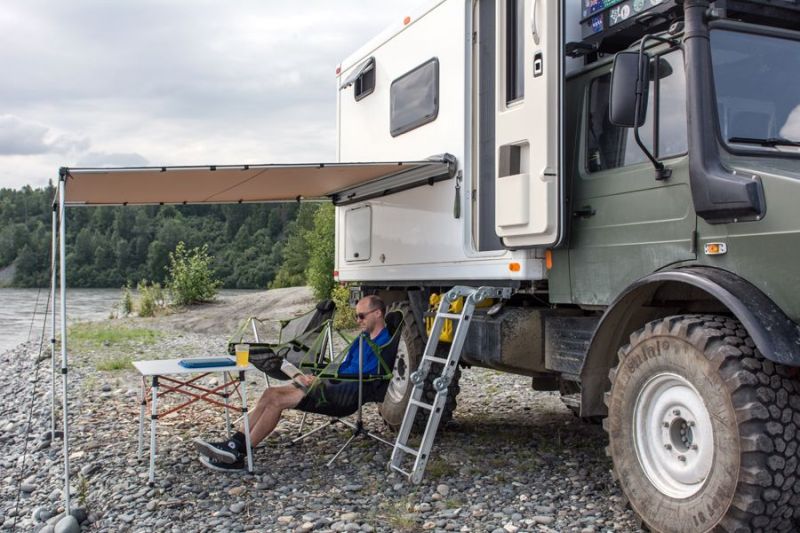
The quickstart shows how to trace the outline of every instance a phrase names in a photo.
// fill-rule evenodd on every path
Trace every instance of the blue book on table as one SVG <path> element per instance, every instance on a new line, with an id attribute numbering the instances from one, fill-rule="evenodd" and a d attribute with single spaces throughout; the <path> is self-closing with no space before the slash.
<path id="1" fill-rule="evenodd" d="M 179 361 L 179 365 L 180 365 L 186 368 L 201 368 L 227 366 L 236 366 L 236 361 L 228 357 L 210 357 L 208 358 L 202 358 L 184 359 Z"/>

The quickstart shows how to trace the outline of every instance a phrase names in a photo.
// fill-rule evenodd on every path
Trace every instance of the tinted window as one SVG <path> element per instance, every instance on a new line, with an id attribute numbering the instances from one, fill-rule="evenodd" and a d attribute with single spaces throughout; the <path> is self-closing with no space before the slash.
<path id="1" fill-rule="evenodd" d="M 524 2 L 520 0 L 506 0 L 506 103 L 521 99 L 524 95 L 524 33 L 523 22 Z"/>
<path id="2" fill-rule="evenodd" d="M 374 92 L 376 79 L 376 68 L 374 58 L 370 58 L 358 77 L 354 83 L 354 97 L 356 101 L 358 101 L 364 98 L 373 92 Z"/>
<path id="3" fill-rule="evenodd" d="M 685 153 L 687 148 L 685 97 L 685 83 L 681 51 L 674 51 L 654 59 L 651 64 L 651 82 L 645 124 L 638 130 L 642 141 L 659 159 Z M 606 74 L 592 81 L 589 96 L 589 110 L 587 136 L 587 167 L 590 172 L 612 169 L 647 161 L 647 157 L 635 142 L 633 128 L 623 128 L 612 125 L 609 120 L 610 74 Z M 655 138 L 658 146 L 654 147 Z"/>
<path id="4" fill-rule="evenodd" d="M 745 33 L 723 30 L 713 30 L 711 36 L 713 67 L 721 133 L 724 141 L 740 144 L 739 148 L 757 144 L 760 139 L 784 139 L 788 141 L 800 142 L 800 42 L 780 37 Z"/>
<path id="5" fill-rule="evenodd" d="M 391 86 L 390 97 L 391 135 L 396 136 L 404 133 L 435 120 L 438 114 L 439 100 L 439 65 L 438 60 L 434 58 L 402 76 L 393 82 Z"/>

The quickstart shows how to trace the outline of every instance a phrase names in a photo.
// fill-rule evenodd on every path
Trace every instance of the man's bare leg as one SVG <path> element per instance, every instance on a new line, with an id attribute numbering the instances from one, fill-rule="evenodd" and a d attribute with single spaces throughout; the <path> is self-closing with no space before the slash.
<path id="1" fill-rule="evenodd" d="M 284 409 L 297 406 L 304 396 L 304 391 L 290 385 L 270 388 L 264 391 L 253 410 L 247 415 L 250 427 L 251 444 L 254 448 L 275 428 Z M 240 469 L 245 443 L 243 428 L 227 441 L 215 443 L 206 441 L 198 438 L 193 440 L 197 451 L 212 462 L 200 458 L 204 465 L 217 469 Z"/>
<path id="2" fill-rule="evenodd" d="M 255 447 L 275 429 L 284 409 L 296 407 L 303 398 L 305 393 L 296 387 L 292 385 L 267 389 L 249 417 L 251 445 Z"/>

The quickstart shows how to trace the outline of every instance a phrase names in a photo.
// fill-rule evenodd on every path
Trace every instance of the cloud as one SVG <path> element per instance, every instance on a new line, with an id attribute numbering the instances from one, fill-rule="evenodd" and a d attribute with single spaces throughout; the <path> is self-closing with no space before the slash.
<path id="1" fill-rule="evenodd" d="M 16 117 L 9 115 L 0 116 L 0 154 L 5 155 L 28 155 L 45 153 L 51 151 L 50 150 L 44 139 L 48 131 L 46 127 L 30 123 L 26 123 Z"/>
<path id="2" fill-rule="evenodd" d="M 136 2 L 4 0 L 0 16 L 0 65 L 13 75 L 0 77 L 0 133 L 0 188 L 40 181 L 61 166 L 141 165 L 215 164 L 255 162 L 334 161 L 336 154 L 336 65 L 392 22 L 399 24 L 405 14 L 414 14 L 407 4 L 391 0 L 306 0 L 302 5 L 276 0 L 246 0 L 224 5 L 214 0 L 140 0 Z"/>
<path id="3" fill-rule="evenodd" d="M 115 153 L 92 152 L 84 154 L 81 159 L 77 162 L 76 166 L 81 167 L 136 167 L 147 166 L 149 163 L 147 159 L 140 154 L 136 153 Z"/>
<path id="4" fill-rule="evenodd" d="M 0 155 L 6 156 L 17 155 L 33 155 L 51 153 L 68 153 L 76 151 L 82 151 L 88 148 L 88 140 L 84 138 L 77 139 L 64 135 L 53 137 L 49 128 L 39 124 L 25 121 L 13 115 L 0 115 Z"/>

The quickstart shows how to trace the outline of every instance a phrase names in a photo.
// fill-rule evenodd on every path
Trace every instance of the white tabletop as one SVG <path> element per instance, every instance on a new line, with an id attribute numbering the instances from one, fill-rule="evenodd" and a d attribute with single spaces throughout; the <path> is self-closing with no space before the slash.
<path id="1" fill-rule="evenodd" d="M 140 361 L 135 361 L 132 363 L 142 376 L 191 374 L 221 372 L 234 372 L 256 370 L 252 363 L 245 367 L 230 365 L 226 365 L 197 368 L 187 368 L 179 364 L 180 361 L 192 358 L 183 358 L 179 359 L 150 360 Z M 234 357 L 222 356 L 219 358 L 224 359 L 232 360 Z"/>

